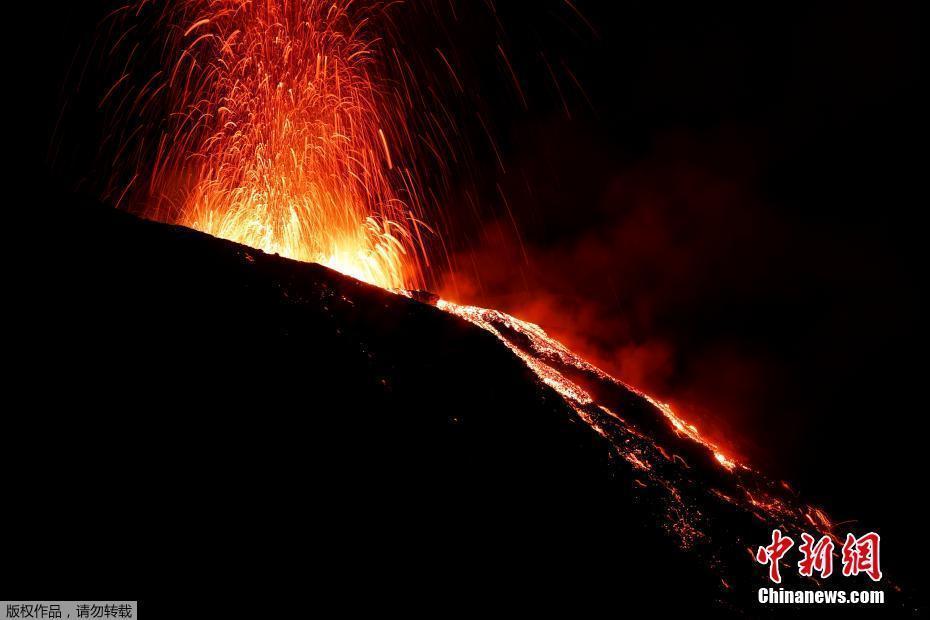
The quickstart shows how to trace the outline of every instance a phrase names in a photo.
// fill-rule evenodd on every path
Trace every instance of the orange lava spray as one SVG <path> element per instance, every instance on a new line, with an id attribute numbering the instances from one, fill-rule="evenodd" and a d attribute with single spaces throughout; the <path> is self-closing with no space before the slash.
<path id="1" fill-rule="evenodd" d="M 422 209 L 410 187 L 414 174 L 409 168 L 394 165 L 398 158 L 391 150 L 405 143 L 407 125 L 403 110 L 388 97 L 389 85 L 381 70 L 377 38 L 369 30 L 370 21 L 386 7 L 379 3 L 354 3 L 348 0 L 170 0 L 158 9 L 158 31 L 164 33 L 161 65 L 142 89 L 110 105 L 143 119 L 150 157 L 136 162 L 140 169 L 123 191 L 141 178 L 147 181 L 144 216 L 176 223 L 286 257 L 320 263 L 370 283 L 389 288 L 422 286 L 424 254 Z M 122 9 L 136 15 L 153 10 L 150 0 Z"/>

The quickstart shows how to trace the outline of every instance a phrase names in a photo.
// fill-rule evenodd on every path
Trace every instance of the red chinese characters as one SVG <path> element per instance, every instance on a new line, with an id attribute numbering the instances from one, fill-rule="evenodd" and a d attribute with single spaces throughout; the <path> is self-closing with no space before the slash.
<path id="1" fill-rule="evenodd" d="M 821 537 L 816 543 L 814 537 L 806 533 L 801 533 L 802 543 L 798 548 L 804 557 L 798 563 L 800 575 L 811 577 L 814 571 L 819 572 L 822 578 L 828 578 L 833 572 L 833 556 L 834 544 L 830 538 L 826 536 Z"/>
<path id="2" fill-rule="evenodd" d="M 874 532 L 870 532 L 858 538 L 852 533 L 848 533 L 841 550 L 842 576 L 856 576 L 861 573 L 867 575 L 876 582 L 883 578 L 880 563 L 880 535 Z M 830 536 L 822 536 L 818 539 L 807 533 L 802 533 L 798 550 L 802 556 L 797 565 L 799 574 L 805 577 L 813 577 L 816 572 L 823 578 L 829 578 L 834 572 L 834 556 L 836 545 Z M 775 583 L 781 583 L 782 579 L 780 572 L 779 562 L 795 544 L 791 537 L 783 535 L 780 529 L 773 529 L 771 544 L 758 548 L 754 558 L 758 563 L 769 566 L 769 579 Z"/>
<path id="3" fill-rule="evenodd" d="M 882 576 L 880 565 L 880 537 L 877 533 L 871 532 L 857 539 L 852 533 L 848 534 L 842 549 L 842 559 L 843 565 L 842 572 L 843 576 L 853 576 L 864 572 L 874 581 L 879 581 Z"/>
<path id="4" fill-rule="evenodd" d="M 781 583 L 781 577 L 778 562 L 788 551 L 794 545 L 794 541 L 789 537 L 783 536 L 779 528 L 772 531 L 772 541 L 770 545 L 766 547 L 759 547 L 756 556 L 756 560 L 762 564 L 769 564 L 769 579 L 775 583 Z"/>

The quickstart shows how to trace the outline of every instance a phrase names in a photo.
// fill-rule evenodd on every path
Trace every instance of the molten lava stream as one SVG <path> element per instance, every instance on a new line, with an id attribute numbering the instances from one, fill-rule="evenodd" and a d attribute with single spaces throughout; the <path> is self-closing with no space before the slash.
<path id="1" fill-rule="evenodd" d="M 697 551 L 726 585 L 753 573 L 745 563 L 754 560 L 744 552 L 777 527 L 794 534 L 815 530 L 838 541 L 834 523 L 822 509 L 804 503 L 786 483 L 773 481 L 730 456 L 699 433 L 698 429 L 680 418 L 671 407 L 605 373 L 573 353 L 538 326 L 497 311 L 438 300 L 437 308 L 470 322 L 494 335 L 530 368 L 544 384 L 552 388 L 579 417 L 608 442 L 613 453 L 627 463 L 634 490 L 654 505 L 660 523 L 683 547 Z"/>

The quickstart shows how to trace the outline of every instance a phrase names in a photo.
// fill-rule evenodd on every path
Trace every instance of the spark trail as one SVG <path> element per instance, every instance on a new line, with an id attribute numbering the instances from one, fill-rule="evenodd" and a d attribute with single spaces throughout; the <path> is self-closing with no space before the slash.
<path id="1" fill-rule="evenodd" d="M 121 174 L 110 194 L 144 202 L 144 216 L 182 225 L 297 260 L 317 262 L 383 288 L 422 285 L 423 236 L 428 233 L 418 197 L 416 171 L 399 163 L 408 159 L 400 150 L 411 141 L 404 107 L 391 98 L 377 37 L 370 26 L 386 9 L 381 2 L 358 3 L 347 0 L 171 0 L 157 4 L 142 0 L 121 9 L 128 35 L 143 22 L 155 33 L 149 43 L 159 53 L 158 67 L 140 89 L 127 88 L 128 68 L 99 104 L 114 116 L 112 124 L 127 136 L 115 163 Z M 135 173 L 125 182 L 127 164 Z"/>

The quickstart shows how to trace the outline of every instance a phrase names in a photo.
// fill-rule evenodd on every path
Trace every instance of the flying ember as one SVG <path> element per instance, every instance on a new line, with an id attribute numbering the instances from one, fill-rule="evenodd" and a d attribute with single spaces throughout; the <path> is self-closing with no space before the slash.
<path id="1" fill-rule="evenodd" d="M 139 160 L 137 173 L 122 192 L 141 179 L 148 181 L 145 215 L 183 225 L 292 259 L 317 262 L 386 289 L 421 284 L 422 237 L 427 231 L 409 190 L 415 175 L 407 168 L 395 164 L 406 125 L 402 109 L 389 101 L 376 39 L 368 25 L 383 7 L 378 3 L 354 3 L 350 0 L 265 0 L 176 0 L 163 4 L 155 31 L 163 38 L 160 67 L 127 104 L 144 122 L 138 127 L 157 155 Z M 153 8 L 143 0 L 124 10 L 137 16 Z M 115 96 L 119 82 L 106 97 Z M 119 109 L 129 96 L 114 105 Z"/>

